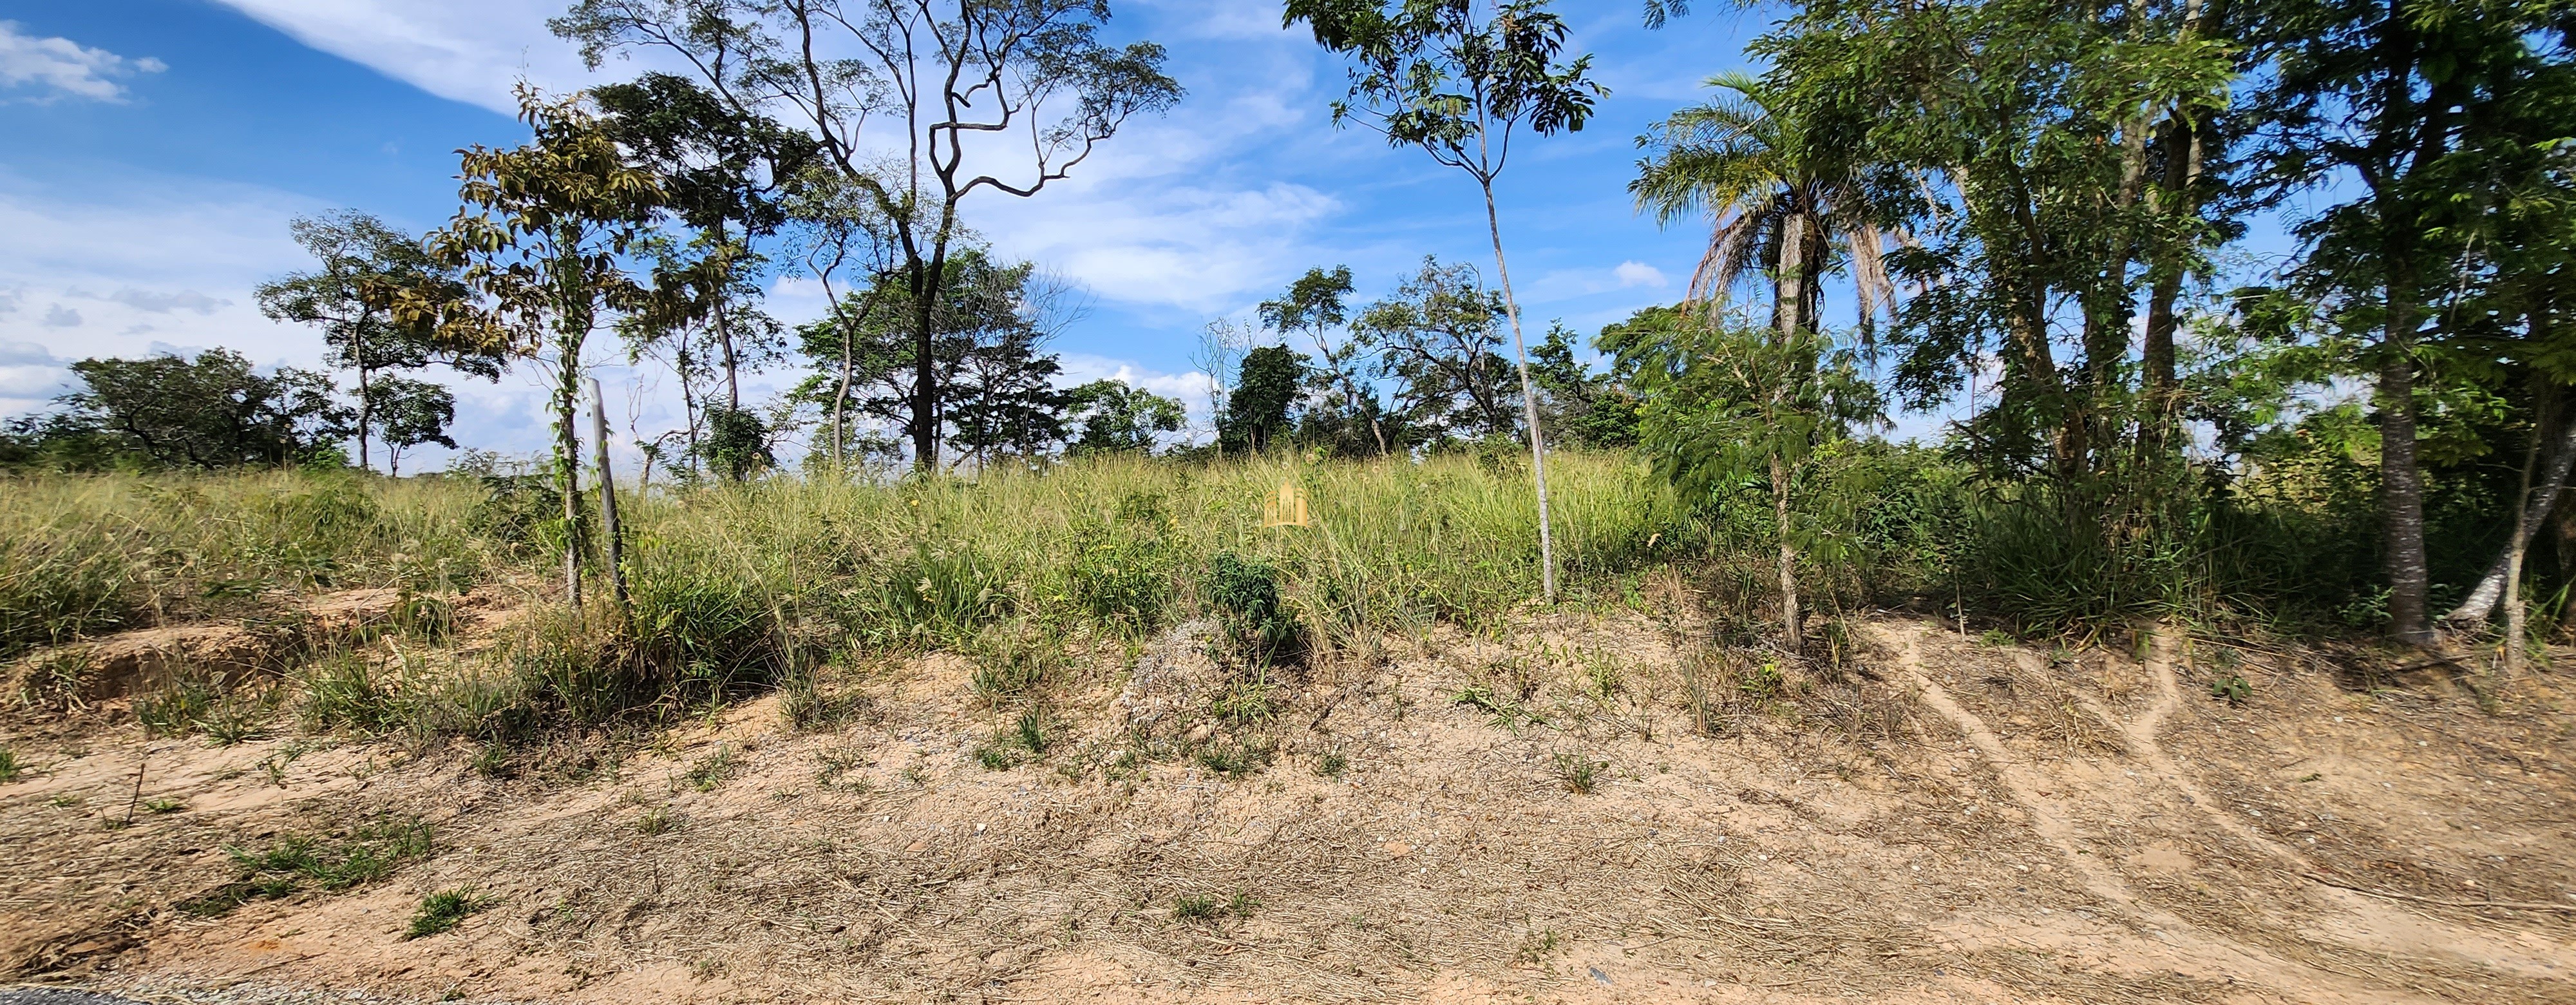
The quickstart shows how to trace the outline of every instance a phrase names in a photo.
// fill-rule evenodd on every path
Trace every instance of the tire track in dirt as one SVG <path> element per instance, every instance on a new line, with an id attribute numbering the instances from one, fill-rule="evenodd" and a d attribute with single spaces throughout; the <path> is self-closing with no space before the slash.
<path id="1" fill-rule="evenodd" d="M 1874 629 L 1893 638 L 1904 678 L 1915 687 L 1921 700 L 1965 735 L 1990 766 L 2015 803 L 2030 815 L 2034 830 L 2055 849 L 2079 879 L 2085 891 L 2125 912 L 2150 935 L 2196 964 L 2255 979 L 2280 989 L 2301 988 L 2330 992 L 2334 1000 L 2358 1003 L 2427 1002 L 2439 1000 L 2382 986 L 2364 985 L 2350 978 L 2205 931 L 2181 917 L 2143 902 L 2105 861 L 2078 846 L 2079 830 L 2062 804 L 2041 794 L 2045 787 L 2036 768 L 2014 754 L 1983 720 L 1962 706 L 1922 670 L 1919 626 Z M 2153 716 L 2158 723 L 2171 710 Z"/>
<path id="2" fill-rule="evenodd" d="M 2102 712 L 2108 726 L 2119 732 L 2132 756 L 2142 761 L 2155 777 L 2184 795 L 2187 802 L 2217 829 L 2284 864 L 2332 909 L 2323 926 L 2347 946 L 2390 955 L 2421 955 L 2430 950 L 2458 957 L 2469 962 L 2540 979 L 2565 981 L 2569 971 L 2559 962 L 2576 957 L 2576 947 L 2521 926 L 2512 926 L 2523 946 L 2506 941 L 2489 930 L 2462 925 L 2311 879 L 2312 874 L 2329 872 L 2302 853 L 2225 812 L 2164 750 L 2159 739 L 2163 722 L 2181 707 L 2182 695 L 2174 657 L 2179 646 L 2173 632 L 2160 625 L 2152 628 L 2145 667 L 2158 689 L 2158 700 L 2135 720 L 2124 724 Z M 2536 956 L 2528 951 L 2532 939 L 2550 946 L 2550 952 Z"/>

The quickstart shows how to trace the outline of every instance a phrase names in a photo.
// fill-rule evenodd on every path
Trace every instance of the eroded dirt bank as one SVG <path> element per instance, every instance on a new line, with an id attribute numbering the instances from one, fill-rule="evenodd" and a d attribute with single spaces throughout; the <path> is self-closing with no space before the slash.
<path id="1" fill-rule="evenodd" d="M 2571 724 L 2542 673 L 2488 713 L 2453 683 L 2417 675 L 2379 679 L 2335 657 L 2257 650 L 2167 632 L 2069 653 L 1983 643 L 1893 615 L 1852 624 L 1843 659 L 1781 673 L 1755 657 L 1698 650 L 1665 621 L 1624 612 L 1546 617 L 1485 640 L 1445 630 L 1344 652 L 1263 691 L 1226 682 L 1183 632 L 1137 651 L 1132 679 L 1101 679 L 1032 715 L 979 700 L 956 657 L 919 658 L 834 682 L 847 716 L 823 730 L 793 731 L 771 699 L 729 707 L 633 742 L 575 741 L 509 755 L 358 740 L 151 738 L 112 711 L 0 726 L 24 771 L 0 789 L 0 836 L 15 853 L 0 877 L 0 966 L 17 978 L 162 993 L 246 982 L 411 1000 L 676 1001 L 1336 1001 L 1357 999 L 1780 1002 L 2576 1002 L 2576 789 L 2566 769 Z M 385 857 L 382 874 L 246 872 L 228 848 L 257 855 L 302 838 L 327 867 L 359 850 Z M 448 932 L 406 938 L 425 895 L 464 889 L 478 907 Z M 2231 677 L 2241 705 L 2212 696 Z M 395 831 L 425 823 L 417 849 Z"/>

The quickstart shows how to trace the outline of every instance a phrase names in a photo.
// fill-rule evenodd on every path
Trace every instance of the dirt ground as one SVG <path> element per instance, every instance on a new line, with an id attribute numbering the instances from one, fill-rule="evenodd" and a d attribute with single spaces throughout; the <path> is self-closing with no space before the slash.
<path id="1" fill-rule="evenodd" d="M 23 777 L 0 786 L 0 978 L 202 1000 L 207 988 L 294 988 L 394 1001 L 1478 1001 L 2023 1003 L 2088 1002 L 2576 1002 L 2576 723 L 2548 670 L 2494 691 L 2366 652 L 2296 650 L 2165 629 L 2058 651 L 1967 638 L 1940 622 L 1890 614 L 1847 622 L 1834 657 L 1778 671 L 1759 654 L 1703 649 L 1679 621 L 1623 609 L 1533 618 L 1481 639 L 1447 628 L 1345 648 L 1263 689 L 1227 684 L 1189 628 L 1146 646 L 1030 719 L 1042 744 L 1012 743 L 1022 711 L 979 701 L 961 659 L 923 656 L 835 680 L 846 723 L 797 732 L 771 698 L 712 710 L 650 735 L 567 741 L 497 762 L 473 749 L 287 735 L 218 747 L 202 737 L 150 739 L 111 702 L 74 717 L 0 716 Z M 240 878 L 230 851 L 416 816 L 430 826 L 432 849 L 370 882 L 201 907 Z M 425 895 L 463 887 L 482 908 L 446 933 L 405 938 Z"/>

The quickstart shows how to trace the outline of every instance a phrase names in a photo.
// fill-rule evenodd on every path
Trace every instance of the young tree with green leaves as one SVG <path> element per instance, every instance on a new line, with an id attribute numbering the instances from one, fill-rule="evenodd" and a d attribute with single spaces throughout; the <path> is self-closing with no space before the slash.
<path id="1" fill-rule="evenodd" d="M 1850 352 L 1838 350 L 1813 329 L 1746 329 L 1688 307 L 1650 309 L 1603 331 L 1599 345 L 1616 356 L 1638 392 L 1641 442 L 1660 471 L 1702 504 L 1718 504 L 1751 486 L 1767 486 L 1774 522 L 1784 647 L 1794 655 L 1803 647 L 1803 616 L 1798 574 L 1801 553 L 1830 536 L 1842 521 L 1815 520 L 1816 505 L 1859 495 L 1812 487 L 1802 498 L 1798 486 L 1814 482 L 1818 459 L 1856 427 L 1881 422 L 1878 395 Z"/>
<path id="2" fill-rule="evenodd" d="M 908 429 L 916 471 L 938 471 L 947 401 L 937 344 L 950 257 L 965 234 L 958 210 L 965 199 L 986 189 L 1026 199 L 1066 177 L 1133 115 L 1167 110 L 1183 91 L 1162 69 L 1164 50 L 1150 41 L 1112 47 L 1098 38 L 1111 12 L 1107 0 L 577 0 L 549 29 L 577 43 L 594 69 L 610 54 L 647 48 L 685 60 L 702 83 L 740 113 L 789 119 L 819 145 L 822 160 L 869 196 L 893 227 L 911 339 Z M 880 160 L 893 150 L 891 170 Z"/>
<path id="3" fill-rule="evenodd" d="M 1441 438 L 1475 439 L 1516 434 L 1511 397 L 1505 383 L 1511 362 L 1498 354 L 1503 342 L 1500 326 L 1509 311 L 1500 293 L 1484 288 L 1473 265 L 1444 265 L 1427 256 L 1418 273 L 1363 311 L 1353 326 L 1354 340 L 1379 350 L 1378 375 L 1392 379 L 1402 444 Z"/>
<path id="4" fill-rule="evenodd" d="M 498 380 L 503 361 L 485 352 L 440 344 L 429 327 L 399 322 L 394 309 L 404 293 L 453 300 L 465 294 L 453 270 L 436 261 L 416 237 L 393 229 L 371 214 L 339 211 L 291 220 L 291 236 L 315 258 L 319 267 L 260 284 L 253 293 L 263 313 L 273 319 L 320 327 L 331 363 L 355 371 L 358 465 L 372 469 L 372 443 L 400 423 L 406 435 L 422 435 L 415 423 L 436 413 L 410 410 L 399 420 L 386 420 L 378 414 L 389 408 L 408 408 L 417 395 L 407 385 L 390 393 L 379 388 L 380 372 L 416 371 L 441 362 L 460 373 Z M 388 443 L 390 450 L 443 439 L 443 426 L 399 446 Z"/>
<path id="5" fill-rule="evenodd" d="M 1438 163 L 1461 170 L 1475 180 L 1483 196 L 1505 311 L 1512 328 L 1537 494 L 1544 597 L 1552 604 L 1558 591 L 1546 486 L 1544 435 L 1500 230 L 1493 183 L 1507 165 L 1514 133 L 1524 126 L 1539 136 L 1581 129 L 1604 88 L 1588 79 L 1590 55 L 1562 59 L 1567 28 L 1544 0 L 1287 0 L 1284 26 L 1308 23 L 1318 44 L 1355 60 L 1348 96 L 1332 105 L 1336 124 L 1359 122 L 1381 133 L 1391 145 L 1421 148 Z"/>
<path id="6" fill-rule="evenodd" d="M 455 268 L 476 299 L 450 311 L 417 302 L 409 306 L 411 319 L 439 313 L 439 336 L 445 343 L 485 351 L 505 351 L 538 362 L 556 377 L 551 403 L 556 419 L 555 468 L 566 528 L 563 568 L 567 603 L 580 607 L 583 542 L 579 489 L 580 454 L 577 415 L 588 339 L 601 323 L 621 313 L 648 309 L 652 294 L 629 273 L 625 257 L 663 209 L 663 193 L 651 172 L 631 161 L 584 98 L 549 100 L 525 85 L 520 88 L 521 120 L 535 133 L 531 143 L 506 150 L 476 146 L 461 152 L 462 207 L 447 227 L 428 236 L 427 246 L 442 264 Z"/>
<path id="7" fill-rule="evenodd" d="M 405 450 L 431 442 L 453 450 L 458 444 L 446 433 L 455 416 L 455 399 L 452 390 L 435 383 L 388 375 L 378 380 L 372 388 L 373 407 L 360 417 L 361 424 L 373 423 L 378 437 L 386 445 L 387 474 L 399 477 L 401 456 Z"/>
<path id="8" fill-rule="evenodd" d="M 1068 454 L 1150 453 L 1156 444 L 1157 434 L 1180 432 L 1187 417 L 1182 402 L 1115 379 L 1102 379 L 1079 385 L 1066 392 L 1066 418 L 1080 427 L 1068 448 Z"/>
<path id="9" fill-rule="evenodd" d="M 1242 357 L 1238 376 L 1218 423 L 1220 448 L 1227 453 L 1257 455 L 1281 443 L 1291 427 L 1291 412 L 1309 375 L 1306 357 L 1283 346 L 1271 345 L 1253 348 Z"/>

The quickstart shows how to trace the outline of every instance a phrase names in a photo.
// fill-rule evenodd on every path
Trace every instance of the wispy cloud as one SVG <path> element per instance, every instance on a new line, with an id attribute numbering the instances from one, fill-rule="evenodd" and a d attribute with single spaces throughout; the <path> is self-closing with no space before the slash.
<path id="1" fill-rule="evenodd" d="M 177 311 L 186 311 L 202 315 L 210 315 L 222 308 L 231 306 L 233 301 L 212 296 L 193 290 L 182 290 L 174 292 L 159 292 L 129 288 L 118 290 L 103 299 L 149 313 L 165 314 Z"/>
<path id="2" fill-rule="evenodd" d="M 0 21 L 0 94 L 34 93 L 24 100 L 48 102 L 70 97 L 117 103 L 125 101 L 126 88 L 118 79 L 164 71 L 167 65 L 151 57 L 132 59 L 98 48 L 84 46 L 63 37 L 39 38 L 25 32 L 16 21 Z"/>
<path id="3" fill-rule="evenodd" d="M 511 88 L 524 77 L 550 90 L 567 90 L 583 85 L 581 67 L 572 47 L 552 37 L 543 26 L 546 19 L 563 12 L 566 0 L 443 0 L 431 4 L 417 0 L 217 0 L 314 48 L 371 68 L 439 96 L 508 113 L 517 111 Z"/>

